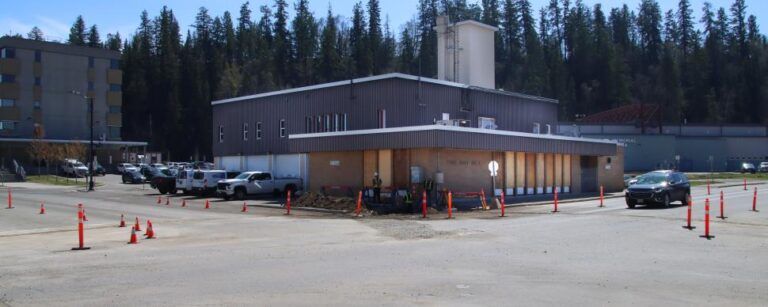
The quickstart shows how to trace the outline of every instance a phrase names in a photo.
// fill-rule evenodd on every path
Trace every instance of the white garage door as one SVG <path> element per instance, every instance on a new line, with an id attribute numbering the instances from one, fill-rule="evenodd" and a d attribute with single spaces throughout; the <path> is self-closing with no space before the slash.
<path id="1" fill-rule="evenodd" d="M 302 159 L 306 156 L 302 154 L 294 154 L 292 155 L 275 155 L 275 168 L 272 172 L 278 177 L 302 177 Z"/>
<path id="2" fill-rule="evenodd" d="M 241 157 L 239 156 L 225 156 L 220 159 L 221 163 L 221 167 L 225 170 L 230 171 L 239 171 L 240 169 L 240 161 Z"/>
<path id="3" fill-rule="evenodd" d="M 246 160 L 245 171 L 270 171 L 269 156 L 262 155 L 260 156 L 248 156 Z"/>

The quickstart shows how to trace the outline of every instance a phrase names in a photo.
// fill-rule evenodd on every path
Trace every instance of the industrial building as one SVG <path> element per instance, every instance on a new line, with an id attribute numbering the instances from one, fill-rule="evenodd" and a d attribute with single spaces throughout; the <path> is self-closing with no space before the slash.
<path id="1" fill-rule="evenodd" d="M 0 123 L 0 155 L 6 161 L 13 159 L 29 163 L 27 152 L 30 143 L 35 139 L 52 143 L 87 143 L 90 139 L 90 105 L 93 104 L 93 130 L 101 163 L 105 165 L 121 158 L 120 152 L 130 148 L 146 147 L 146 142 L 129 142 L 121 139 L 122 116 L 122 72 L 120 68 L 120 55 L 119 51 L 10 37 L 1 37 L 0 42 Z"/>
<path id="2" fill-rule="evenodd" d="M 381 177 L 384 187 L 407 188 L 419 184 L 426 178 L 434 179 L 438 188 L 464 192 L 495 189 L 496 194 L 521 195 L 552 193 L 593 192 L 601 185 L 610 191 L 621 190 L 623 186 L 623 146 L 613 141 L 556 135 L 557 100 L 494 89 L 493 35 L 496 28 L 473 21 L 451 23 L 441 17 L 438 24 L 438 79 L 394 73 L 213 101 L 213 151 L 216 165 L 227 170 L 270 170 L 277 176 L 301 176 L 308 190 L 318 190 L 325 186 L 348 186 L 355 189 L 370 185 L 375 173 Z"/>

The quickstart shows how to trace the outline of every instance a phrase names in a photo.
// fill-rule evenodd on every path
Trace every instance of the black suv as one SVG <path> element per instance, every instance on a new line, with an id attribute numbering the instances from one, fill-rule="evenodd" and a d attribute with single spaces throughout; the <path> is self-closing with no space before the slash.
<path id="1" fill-rule="evenodd" d="M 666 170 L 664 171 L 657 171 L 646 173 L 639 177 L 638 181 L 628 188 L 625 195 L 626 201 L 628 208 L 634 208 L 638 204 L 650 204 L 654 203 L 661 204 L 666 207 L 669 207 L 671 202 L 680 200 L 682 205 L 687 205 L 688 196 L 690 195 L 690 183 L 686 175 L 680 172 Z"/>

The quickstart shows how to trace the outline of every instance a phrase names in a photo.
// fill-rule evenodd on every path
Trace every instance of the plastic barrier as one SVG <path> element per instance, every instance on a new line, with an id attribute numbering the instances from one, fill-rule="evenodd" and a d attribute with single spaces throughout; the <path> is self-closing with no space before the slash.
<path id="1" fill-rule="evenodd" d="M 705 203 L 705 234 L 700 236 L 701 237 L 710 240 L 716 236 L 710 235 L 710 207 L 709 198 L 706 198 Z"/>

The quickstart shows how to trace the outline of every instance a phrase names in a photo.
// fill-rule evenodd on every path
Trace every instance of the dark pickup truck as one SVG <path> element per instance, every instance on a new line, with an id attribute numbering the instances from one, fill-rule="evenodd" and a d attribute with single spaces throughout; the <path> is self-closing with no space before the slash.
<path id="1" fill-rule="evenodd" d="M 152 174 L 150 181 L 150 186 L 158 190 L 162 194 L 176 194 L 176 175 L 173 170 L 168 169 L 164 169 L 160 170 L 153 169 L 151 170 Z"/>

